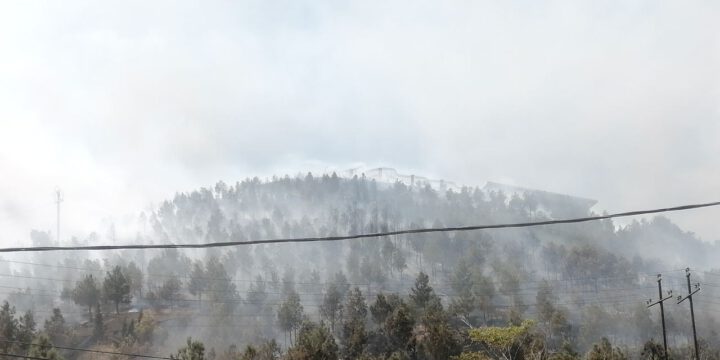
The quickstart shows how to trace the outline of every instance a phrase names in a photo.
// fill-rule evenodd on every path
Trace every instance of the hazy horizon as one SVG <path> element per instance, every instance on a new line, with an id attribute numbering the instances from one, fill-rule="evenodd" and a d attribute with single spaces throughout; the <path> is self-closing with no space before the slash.
<path id="1" fill-rule="evenodd" d="M 235 4 L 176 2 L 98 4 L 72 1 L 51 4 L 26 1 L 0 4 L 0 227 L 6 235 L 0 242 L 5 247 L 34 229 L 55 229 L 54 189 L 59 186 L 65 193 L 63 230 L 66 236 L 98 229 L 180 192 L 254 176 L 264 177 L 355 166 L 384 166 L 474 186 L 495 181 L 598 199 L 598 209 L 612 212 L 720 200 L 720 87 L 720 29 L 717 4 L 708 2 L 662 3 L 643 1 L 598 3 L 584 2 L 479 2 L 457 6 L 431 2 L 322 2 L 252 1 Z M 707 240 L 719 240 L 719 210 L 707 209 L 670 215 L 673 220 Z"/>

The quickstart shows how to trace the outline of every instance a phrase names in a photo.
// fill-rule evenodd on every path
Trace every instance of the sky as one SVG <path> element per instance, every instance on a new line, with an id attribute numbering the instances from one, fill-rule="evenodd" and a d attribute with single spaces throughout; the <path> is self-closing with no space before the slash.
<path id="1" fill-rule="evenodd" d="M 137 213 L 179 192 L 250 177 L 341 170 L 360 165 L 368 167 L 387 166 L 406 172 L 475 186 L 494 181 L 599 199 L 597 211 L 622 211 L 720 200 L 720 21 L 720 4 L 712 1 L 342 1 L 65 1 L 8 1 L 0 3 L 0 245 L 28 242 L 30 228 L 55 231 L 54 191 L 58 186 L 64 193 L 62 234 L 79 236 L 117 224 L 129 223 Z M 669 216 L 706 240 L 720 240 L 720 209 L 707 209 Z"/>

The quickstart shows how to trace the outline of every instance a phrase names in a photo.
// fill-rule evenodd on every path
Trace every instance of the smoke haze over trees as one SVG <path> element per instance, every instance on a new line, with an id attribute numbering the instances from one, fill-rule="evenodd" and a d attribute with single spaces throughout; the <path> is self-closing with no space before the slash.
<path id="1" fill-rule="evenodd" d="M 571 1 L 261 0 L 217 1 L 0 1 L 0 360 L 21 358 L 63 360 L 333 360 L 454 360 L 689 359 L 696 348 L 702 360 L 720 360 L 720 182 L 720 1 Z M 535 222 L 546 225 L 412 233 L 418 229 Z M 688 204 L 704 206 L 618 217 L 605 215 Z M 18 247 L 75 247 L 43 252 L 19 252 Z M 560 224 L 558 220 L 581 217 L 595 220 Z M 227 241 L 234 246 L 204 246 Z"/>
<path id="2" fill-rule="evenodd" d="M 661 216 L 619 227 L 612 220 L 531 228 L 405 235 L 337 242 L 273 244 L 199 250 L 161 250 L 19 255 L 5 255 L 1 261 L 7 284 L 20 288 L 6 294 L 11 305 L 46 322 L 48 337 L 58 338 L 57 326 L 68 326 L 91 319 L 92 329 L 84 339 L 82 328 L 65 334 L 60 343 L 89 344 L 127 349 L 144 349 L 153 353 L 174 352 L 191 336 L 216 356 L 246 356 L 248 352 L 281 353 L 292 359 L 327 353 L 342 357 L 443 359 L 454 355 L 523 358 L 538 356 L 566 356 L 617 351 L 630 357 L 639 356 L 650 341 L 660 339 L 658 312 L 645 307 L 645 299 L 656 297 L 655 275 L 663 272 L 665 289 L 684 293 L 684 268 L 692 265 L 694 279 L 707 284 L 696 300 L 699 333 L 709 350 L 717 347 L 717 295 L 719 246 L 699 240 Z M 376 181 L 362 175 L 344 179 L 333 173 L 296 177 L 282 176 L 264 182 L 254 177 L 230 185 L 223 183 L 176 195 L 138 218 L 140 232 L 126 243 L 196 243 L 353 234 L 415 228 L 533 221 L 590 215 L 590 200 L 532 190 L 510 193 L 494 190 L 498 187 L 437 189 L 430 186 Z M 666 306 L 671 348 L 678 354 L 689 349 L 690 326 L 685 305 Z M 19 319 L 17 334 L 34 332 L 32 321 Z M 48 234 L 34 230 L 31 235 L 37 244 L 50 242 Z M 70 240 L 75 244 L 94 244 L 94 234 Z M 495 345 L 490 339 L 500 335 L 509 337 Z"/>

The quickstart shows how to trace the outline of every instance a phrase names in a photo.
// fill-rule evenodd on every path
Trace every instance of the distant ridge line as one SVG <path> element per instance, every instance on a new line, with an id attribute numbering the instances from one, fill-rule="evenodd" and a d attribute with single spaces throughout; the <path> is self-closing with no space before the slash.
<path id="1" fill-rule="evenodd" d="M 243 241 L 218 242 L 195 244 L 152 244 L 118 245 L 72 246 L 13 247 L 9 248 L 0 248 L 0 253 L 23 252 L 68 251 L 105 250 L 138 249 L 173 249 L 192 248 L 190 249 L 219 247 L 242 246 L 264 244 L 291 243 L 337 241 L 411 234 L 443 232 L 469 231 L 490 229 L 517 228 L 576 223 L 603 220 L 613 218 L 634 216 L 648 214 L 681 211 L 716 206 L 720 205 L 720 201 L 714 202 L 684 205 L 672 207 L 633 211 L 585 217 L 532 222 L 477 225 L 454 227 L 430 228 L 411 229 L 350 235 L 340 236 L 314 237 L 286 238 Z"/>

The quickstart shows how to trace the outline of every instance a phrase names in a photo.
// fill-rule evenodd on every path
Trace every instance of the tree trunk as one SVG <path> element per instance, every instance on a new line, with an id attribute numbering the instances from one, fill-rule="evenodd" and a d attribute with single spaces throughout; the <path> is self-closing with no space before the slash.
<path id="1" fill-rule="evenodd" d="M 115 301 L 115 304 L 116 314 L 119 314 L 119 301 Z"/>

